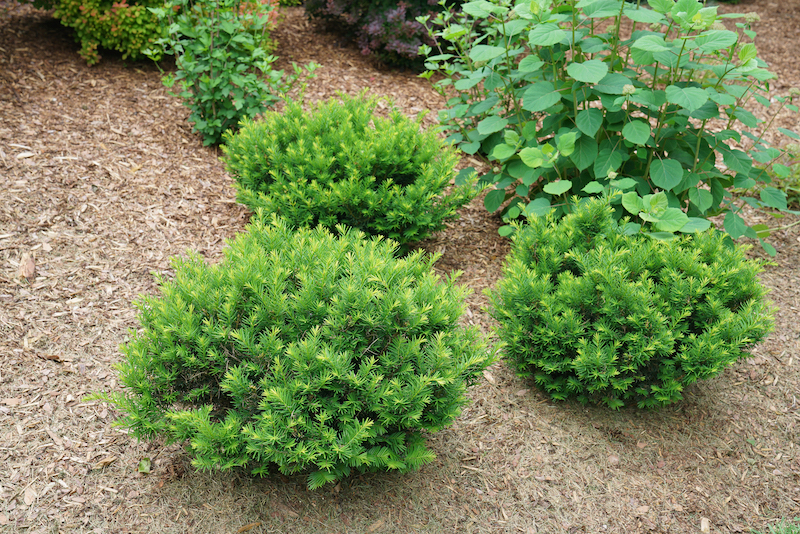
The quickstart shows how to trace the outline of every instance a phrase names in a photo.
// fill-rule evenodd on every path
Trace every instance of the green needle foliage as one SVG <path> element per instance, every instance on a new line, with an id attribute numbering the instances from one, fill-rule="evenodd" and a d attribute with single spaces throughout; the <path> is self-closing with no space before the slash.
<path id="1" fill-rule="evenodd" d="M 490 295 L 493 307 L 492 316 L 499 321 L 499 336 L 505 343 L 505 355 L 521 376 L 529 376 L 555 399 L 577 398 L 581 402 L 599 403 L 617 409 L 633 401 L 641 408 L 657 407 L 680 400 L 683 389 L 693 382 L 715 376 L 743 355 L 742 351 L 763 339 L 773 326 L 772 312 L 758 279 L 761 264 L 746 260 L 742 248 L 725 246 L 723 234 L 703 232 L 665 242 L 627 233 L 613 219 L 613 210 L 605 199 L 593 199 L 575 205 L 575 212 L 556 222 L 553 214 L 546 218 L 530 217 L 528 227 L 518 227 L 512 251 L 504 267 L 504 276 Z"/>
<path id="2" fill-rule="evenodd" d="M 769 526 L 769 531 L 763 534 L 800 534 L 800 523 L 797 522 L 800 521 L 800 518 L 795 518 L 794 522 L 790 522 L 784 519 L 778 524 Z M 750 530 L 755 534 L 761 534 L 761 531 Z"/>
<path id="3" fill-rule="evenodd" d="M 425 446 L 424 434 L 450 425 L 465 403 L 465 390 L 493 360 L 477 329 L 457 326 L 468 289 L 455 284 L 455 276 L 442 281 L 430 271 L 437 257 L 417 252 L 399 260 L 394 256 L 396 244 L 378 237 L 367 241 L 361 232 L 340 227 L 338 238 L 324 228 L 292 230 L 277 217 L 268 223 L 261 216 L 230 244 L 220 265 L 209 265 L 196 254 L 174 259 L 175 280 L 160 279 L 161 297 L 143 297 L 138 303 L 142 327 L 122 349 L 126 359 L 118 368 L 125 392 L 98 395 L 126 412 L 119 422 L 139 438 L 165 437 L 167 442 L 186 441 L 195 466 L 202 469 L 246 468 L 254 474 L 266 475 L 274 465 L 284 474 L 309 473 L 308 487 L 316 488 L 356 472 L 383 470 L 409 471 L 431 461 L 434 456 Z"/>
<path id="4" fill-rule="evenodd" d="M 269 112 L 258 122 L 244 120 L 238 134 L 226 134 L 223 149 L 228 170 L 237 181 L 238 200 L 254 210 L 259 208 L 276 213 L 295 226 L 324 226 L 333 229 L 340 224 L 359 229 L 369 234 L 386 236 L 403 244 L 423 239 L 443 228 L 445 221 L 456 217 L 456 210 L 471 200 L 476 192 L 472 183 L 459 183 L 452 190 L 444 192 L 455 176 L 454 167 L 458 159 L 453 149 L 444 145 L 435 133 L 421 131 L 420 118 L 414 122 L 394 108 L 387 119 L 373 115 L 379 101 L 362 94 L 356 98 L 346 97 L 317 104 L 310 113 L 305 112 L 299 102 L 289 102 L 283 112 Z"/>

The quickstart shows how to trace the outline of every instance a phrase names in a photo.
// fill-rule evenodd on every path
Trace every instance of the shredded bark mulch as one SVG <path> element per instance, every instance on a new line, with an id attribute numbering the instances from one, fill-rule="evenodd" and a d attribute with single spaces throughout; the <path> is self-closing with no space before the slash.
<path id="1" fill-rule="evenodd" d="M 780 251 L 762 277 L 776 306 L 776 330 L 753 354 L 714 379 L 690 388 L 684 402 L 656 412 L 617 411 L 553 402 L 499 362 L 487 371 L 455 425 L 429 437 L 438 460 L 413 474 L 365 474 L 315 492 L 306 491 L 304 477 L 250 478 L 243 474 L 195 472 L 180 446 L 138 443 L 112 424 L 118 414 L 102 403 L 84 400 L 88 393 L 119 388 L 113 365 L 121 359 L 118 347 L 137 324 L 134 299 L 157 290 L 153 273 L 171 276 L 170 258 L 192 249 L 217 262 L 225 241 L 243 229 L 250 215 L 236 200 L 218 150 L 204 147 L 187 122 L 188 110 L 161 85 L 159 70 L 151 63 L 123 61 L 109 52 L 96 67 L 85 66 L 68 31 L 44 11 L 0 1 L 0 381 L 0 532 L 419 532 L 748 532 L 800 515 L 800 362 L 799 289 L 800 231 L 796 218 L 763 220 L 780 228 L 770 240 Z M 309 101 L 368 90 L 391 98 L 409 116 L 431 109 L 424 122 L 431 127 L 444 103 L 423 78 L 386 68 L 305 18 L 302 8 L 289 8 L 276 34 L 281 66 L 312 61 L 323 65 L 305 91 Z M 464 320 L 491 332 L 483 290 L 495 284 L 509 246 L 496 232 L 500 222 L 475 201 L 441 234 L 419 246 L 442 255 L 436 267 L 443 274 L 462 270 L 461 282 L 473 289 Z M 720 11 L 758 11 L 758 51 L 780 78 L 770 87 L 778 95 L 800 85 L 800 69 L 794 49 L 800 36 L 800 1 L 750 1 Z M 785 113 L 774 124 L 798 130 L 797 115 Z M 137 470 L 145 457 L 151 461 L 149 475 Z M 463 165 L 481 165 L 467 157 Z"/>

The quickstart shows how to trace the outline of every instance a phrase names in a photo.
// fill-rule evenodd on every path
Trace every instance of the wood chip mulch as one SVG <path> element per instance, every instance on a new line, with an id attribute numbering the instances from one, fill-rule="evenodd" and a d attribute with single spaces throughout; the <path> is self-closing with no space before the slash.
<path id="1" fill-rule="evenodd" d="M 170 258 L 191 249 L 216 262 L 227 239 L 243 229 L 250 215 L 236 200 L 218 150 L 204 147 L 187 122 L 188 110 L 162 86 L 158 69 L 147 62 L 126 62 L 110 53 L 94 68 L 84 65 L 70 36 L 47 12 L 0 0 L 0 410 L 0 532 L 458 532 L 745 532 L 800 515 L 800 323 L 800 227 L 792 217 L 769 223 L 787 226 L 770 238 L 780 253 L 762 277 L 776 306 L 776 332 L 751 355 L 721 375 L 688 391 L 685 402 L 657 412 L 607 411 L 551 401 L 499 362 L 470 393 L 470 403 L 455 425 L 429 438 L 438 460 L 418 472 L 405 475 L 363 475 L 317 492 L 307 492 L 302 477 L 269 477 L 257 481 L 238 473 L 208 474 L 194 471 L 180 447 L 136 442 L 112 424 L 118 415 L 101 402 L 84 400 L 89 393 L 119 388 L 113 365 L 120 360 L 119 346 L 138 325 L 133 300 L 156 290 L 153 272 L 171 276 Z M 310 101 L 363 90 L 390 97 L 409 116 L 431 109 L 424 122 L 431 127 L 444 103 L 424 79 L 378 65 L 338 37 L 306 19 L 301 8 L 290 8 L 276 34 L 281 65 L 314 61 L 322 65 L 305 92 Z M 464 320 L 491 331 L 483 290 L 496 283 L 509 243 L 497 235 L 498 221 L 476 200 L 441 234 L 419 246 L 443 254 L 436 267 L 442 274 L 462 270 L 461 282 L 473 289 Z M 745 1 L 720 11 L 758 11 L 759 51 L 781 78 L 771 86 L 778 95 L 800 85 L 800 69 L 795 48 L 800 37 L 800 1 Z M 797 115 L 781 114 L 776 124 L 798 130 Z M 149 475 L 137 472 L 143 458 L 152 460 Z M 481 165 L 466 157 L 464 165 Z"/>

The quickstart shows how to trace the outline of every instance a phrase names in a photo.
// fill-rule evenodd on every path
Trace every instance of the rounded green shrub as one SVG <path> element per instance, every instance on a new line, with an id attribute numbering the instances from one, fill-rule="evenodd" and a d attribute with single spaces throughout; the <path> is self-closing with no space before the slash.
<path id="1" fill-rule="evenodd" d="M 100 59 L 99 49 L 115 50 L 122 54 L 122 59 L 129 58 L 133 60 L 144 59 L 149 53 L 155 57 L 160 57 L 163 51 L 159 49 L 158 41 L 163 37 L 165 28 L 150 10 L 164 5 L 162 0 L 153 0 L 114 1 L 106 0 L 31 0 L 35 7 L 45 9 L 54 9 L 53 16 L 61 21 L 61 24 L 74 30 L 75 40 L 81 44 L 80 55 L 91 65 L 96 64 Z"/>
<path id="2" fill-rule="evenodd" d="M 376 98 L 368 99 L 363 93 L 358 97 L 317 103 L 311 112 L 305 112 L 299 102 L 289 102 L 283 112 L 267 112 L 261 121 L 242 121 L 240 132 L 226 134 L 223 147 L 227 168 L 237 182 L 238 200 L 254 210 L 259 208 L 276 213 L 295 226 L 324 226 L 332 229 L 341 224 L 375 235 L 383 235 L 404 244 L 423 239 L 443 228 L 445 221 L 456 217 L 456 210 L 468 202 L 476 193 L 472 183 L 466 183 L 445 191 L 455 176 L 454 167 L 458 159 L 453 149 L 442 142 L 435 133 L 421 131 L 420 120 L 412 121 L 394 108 L 387 119 L 372 114 L 379 102 Z"/>
<path id="3" fill-rule="evenodd" d="M 529 226 L 517 228 L 512 251 L 504 265 L 503 277 L 491 293 L 492 315 L 499 323 L 499 337 L 504 341 L 506 358 L 521 376 L 529 376 L 555 399 L 573 398 L 618 408 L 634 401 L 639 407 L 655 407 L 678 401 L 686 385 L 714 376 L 743 356 L 743 350 L 761 341 L 773 326 L 772 309 L 764 298 L 766 292 L 758 280 L 761 264 L 746 259 L 742 248 L 729 246 L 721 234 L 705 232 L 661 242 L 641 235 L 628 235 L 614 220 L 611 207 L 602 198 L 585 202 L 558 224 L 553 218 L 529 218 Z"/>
<path id="4" fill-rule="evenodd" d="M 243 468 L 262 476 L 275 466 L 284 474 L 309 473 L 308 486 L 314 488 L 356 472 L 383 470 L 409 471 L 431 461 L 434 455 L 425 447 L 424 434 L 449 426 L 465 403 L 465 390 L 493 360 L 477 329 L 458 326 L 468 289 L 455 284 L 455 276 L 442 281 L 430 270 L 437 257 L 417 252 L 400 259 L 394 256 L 396 244 L 382 238 L 364 239 L 363 233 L 341 227 L 339 237 L 322 228 L 293 230 L 278 218 L 260 217 L 229 245 L 220 264 L 210 265 L 197 255 L 174 259 L 174 280 L 159 279 L 162 295 L 139 300 L 141 328 L 122 349 L 126 358 L 119 366 L 123 393 L 100 395 L 124 411 L 119 423 L 140 438 L 165 437 L 167 442 L 186 441 L 195 466 L 204 469 Z"/>

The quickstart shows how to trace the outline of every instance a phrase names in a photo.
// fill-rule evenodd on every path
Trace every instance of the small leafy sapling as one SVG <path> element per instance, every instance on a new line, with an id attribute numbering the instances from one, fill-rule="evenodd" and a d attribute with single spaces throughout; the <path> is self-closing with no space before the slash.
<path id="1" fill-rule="evenodd" d="M 167 35 L 152 52 L 152 59 L 158 59 L 163 51 L 176 57 L 177 71 L 164 77 L 164 84 L 170 88 L 177 84 L 179 90 L 175 95 L 181 97 L 191 112 L 189 119 L 195 131 L 201 133 L 205 145 L 219 144 L 225 131 L 236 130 L 243 119 L 255 117 L 282 99 L 291 88 L 304 74 L 311 76 L 318 65 L 311 63 L 302 68 L 293 63 L 293 72 L 288 74 L 270 67 L 278 58 L 270 53 L 274 45 L 269 38 L 269 31 L 273 27 L 275 3 L 250 0 L 170 0 L 166 7 L 150 8 L 168 28 Z"/>

